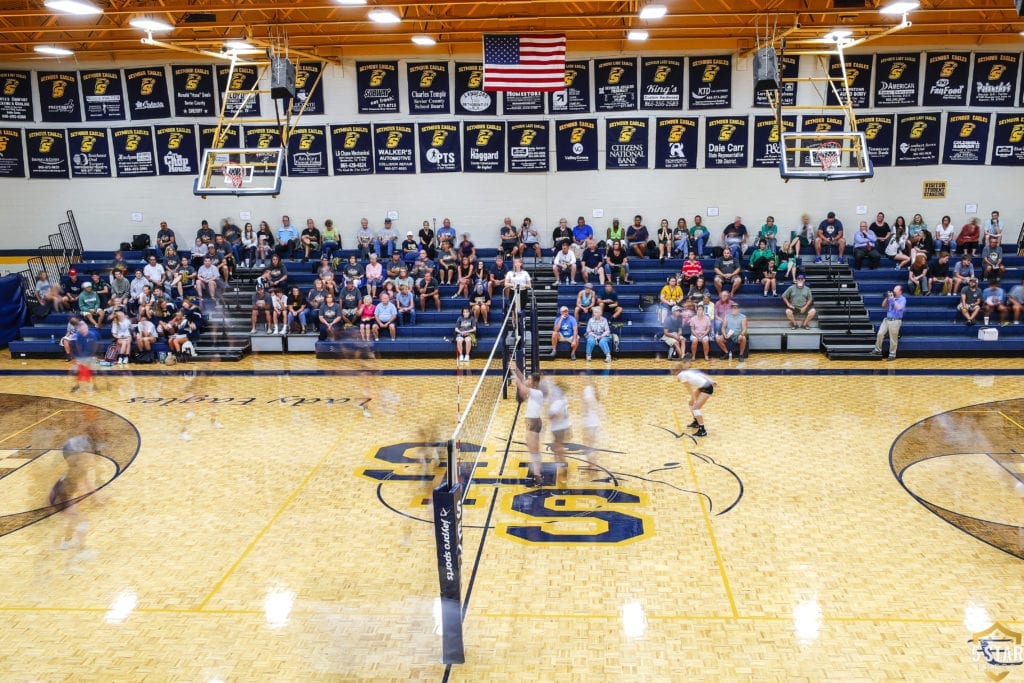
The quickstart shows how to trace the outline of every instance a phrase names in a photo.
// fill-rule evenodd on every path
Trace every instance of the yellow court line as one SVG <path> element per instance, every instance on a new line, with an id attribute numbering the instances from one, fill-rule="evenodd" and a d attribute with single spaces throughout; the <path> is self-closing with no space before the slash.
<path id="1" fill-rule="evenodd" d="M 1024 427 L 1019 423 L 1001 411 L 997 411 L 1000 415 L 1024 431 Z"/>
<path id="2" fill-rule="evenodd" d="M 203 610 L 215 594 L 219 591 L 277 520 L 291 504 L 341 442 L 351 428 L 352 421 L 349 425 L 343 430 L 312 469 L 308 473 L 244 550 L 238 559 L 231 566 L 197 607 L 196 610 Z"/>
<path id="3" fill-rule="evenodd" d="M 34 423 L 31 424 L 7 436 L 0 440 L 0 444 L 40 424 L 64 411 L 63 409 L 59 409 Z"/>
<path id="4" fill-rule="evenodd" d="M 536 612 L 526 613 L 498 613 L 476 612 L 473 616 L 494 619 L 524 619 L 591 620 L 614 621 L 621 618 L 620 614 L 598 613 L 589 613 L 585 614 Z M 645 618 L 649 621 L 757 621 L 788 622 L 793 620 L 792 615 L 755 615 L 745 616 L 723 615 L 662 615 L 646 613 Z M 822 621 L 828 622 L 871 623 L 914 623 L 937 624 L 954 624 L 961 623 L 962 619 L 951 618 L 947 619 L 903 617 L 839 616 L 823 616 Z M 1004 621 L 1007 625 L 1015 623 Z"/>

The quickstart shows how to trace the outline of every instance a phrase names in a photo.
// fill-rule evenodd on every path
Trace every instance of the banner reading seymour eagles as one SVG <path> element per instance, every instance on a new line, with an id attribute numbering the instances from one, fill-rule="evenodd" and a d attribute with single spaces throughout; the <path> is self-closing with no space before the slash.
<path id="1" fill-rule="evenodd" d="M 260 176 L 274 176 L 276 171 L 273 165 L 277 159 L 276 153 L 269 151 L 281 149 L 281 133 L 278 127 L 267 125 L 257 125 L 255 126 L 243 126 L 243 144 L 245 148 L 264 149 L 269 150 L 265 153 L 259 152 L 254 156 L 257 163 L 269 165 L 257 165 L 253 171 L 253 175 Z"/>
<path id="2" fill-rule="evenodd" d="M 450 172 L 461 172 L 461 156 L 459 146 L 459 124 L 454 121 L 444 123 L 419 124 L 420 172 L 425 173 Z"/>
<path id="3" fill-rule="evenodd" d="M 226 96 L 225 91 L 229 89 L 233 92 L 228 98 L 225 110 L 227 114 L 234 114 L 238 112 L 238 117 L 259 117 L 261 113 L 260 97 L 259 93 L 246 94 L 254 87 L 258 89 L 259 68 L 255 66 L 245 65 L 236 65 L 232 73 L 230 65 L 219 65 L 216 72 L 218 89 L 222 100 Z M 231 76 L 230 83 L 228 81 L 229 71 Z"/>
<path id="4" fill-rule="evenodd" d="M 296 64 L 296 94 L 292 108 L 292 113 L 297 115 L 301 110 L 304 115 L 321 115 L 325 114 L 324 97 L 324 78 L 319 77 L 325 66 L 322 62 L 304 61 Z M 315 85 L 315 91 L 310 92 Z"/>
<path id="5" fill-rule="evenodd" d="M 81 122 L 81 115 L 77 74 L 73 72 L 41 72 L 36 72 L 37 86 L 42 114 L 42 120 L 49 122 Z M 30 173 L 32 166 L 30 154 Z"/>
<path id="6" fill-rule="evenodd" d="M 896 149 L 895 162 L 896 166 L 913 165 L 927 165 L 938 164 L 939 158 L 940 117 L 938 113 L 925 113 L 923 114 L 905 114 L 897 116 L 896 131 Z"/>
<path id="7" fill-rule="evenodd" d="M 640 72 L 640 108 L 658 110 L 665 109 L 674 110 L 683 109 L 684 77 L 684 57 L 642 57 Z"/>
<path id="8" fill-rule="evenodd" d="M 424 114 L 451 114 L 449 66 L 447 62 L 428 62 L 426 63 L 410 63 L 406 65 L 407 74 L 409 113 L 413 115 Z"/>
<path id="9" fill-rule="evenodd" d="M 112 175 L 111 168 L 111 161 L 106 129 L 68 129 L 68 136 L 71 174 L 72 178 L 100 177 L 108 178 Z"/>
<path id="10" fill-rule="evenodd" d="M 505 172 L 505 122 L 464 122 L 463 127 L 464 131 L 463 154 L 463 167 L 466 172 Z"/>
<path id="11" fill-rule="evenodd" d="M 33 121 L 33 110 L 30 71 L 1 71 L 0 76 L 0 120 L 21 121 Z M 24 177 L 24 170 L 21 177 Z"/>
<path id="12" fill-rule="evenodd" d="M 648 169 L 648 119 L 606 119 L 606 159 L 605 168 L 610 169 Z"/>
<path id="13" fill-rule="evenodd" d="M 857 116 L 856 121 L 857 130 L 863 132 L 867 143 L 868 154 L 874 167 L 888 167 L 892 165 L 894 132 L 894 114 L 877 114 L 866 116 Z"/>
<path id="14" fill-rule="evenodd" d="M 922 106 L 965 106 L 967 102 L 967 94 L 969 63 L 969 53 L 927 53 Z"/>
<path id="15" fill-rule="evenodd" d="M 479 63 L 455 63 L 455 113 L 461 115 L 497 115 L 497 92 L 488 92 L 483 89 L 483 65 Z"/>
<path id="16" fill-rule="evenodd" d="M 135 120 L 162 118 L 169 118 L 171 114 L 166 76 L 164 66 L 152 67 L 125 70 L 125 80 L 131 117 Z"/>
<path id="17" fill-rule="evenodd" d="M 731 59 L 731 55 L 690 58 L 689 73 L 689 109 L 716 108 L 729 108 L 731 104 L 731 88 L 732 82 Z"/>
<path id="18" fill-rule="evenodd" d="M 799 76 L 800 62 L 800 56 L 780 55 L 778 59 L 779 73 L 780 78 Z M 781 104 L 785 106 L 792 106 L 796 105 L 797 82 L 793 81 L 780 82 L 780 94 Z M 770 106 L 767 96 L 767 91 L 754 91 L 754 107 L 765 108 Z"/>
<path id="19" fill-rule="evenodd" d="M 331 141 L 334 175 L 361 175 L 373 173 L 373 141 L 369 124 L 344 124 L 331 127 Z"/>
<path id="20" fill-rule="evenodd" d="M 508 146 L 508 172 L 524 172 L 545 171 L 549 170 L 549 127 L 547 121 L 533 121 L 521 122 L 513 121 L 508 124 L 507 142 Z"/>
<path id="21" fill-rule="evenodd" d="M 566 90 L 549 93 L 549 113 L 555 114 L 564 113 L 586 113 L 590 111 L 590 86 L 589 61 L 566 62 L 565 80 Z"/>
<path id="22" fill-rule="evenodd" d="M 356 76 L 358 107 L 359 113 L 397 113 L 399 109 L 399 94 L 398 65 L 397 61 L 373 62 L 360 62 L 356 61 Z"/>
<path id="23" fill-rule="evenodd" d="M 326 130 L 324 126 L 304 126 L 295 128 L 291 133 L 288 140 L 286 163 L 287 175 L 291 177 L 303 177 L 328 176 L 327 161 L 327 149 Z"/>
<path id="24" fill-rule="evenodd" d="M 25 161 L 22 138 L 22 129 L 0 128 L 0 177 L 19 178 L 25 178 Z"/>
<path id="25" fill-rule="evenodd" d="M 193 175 L 198 173 L 197 137 L 194 125 L 158 125 L 155 129 L 155 142 L 159 175 Z"/>
<path id="26" fill-rule="evenodd" d="M 586 120 L 556 121 L 556 135 L 557 171 L 565 171 L 598 170 L 597 151 L 597 124 L 595 119 L 584 119 Z"/>
<path id="27" fill-rule="evenodd" d="M 942 163 L 947 164 L 958 164 L 981 165 L 987 161 L 987 144 L 991 115 L 986 113 L 958 112 L 948 112 L 947 117 L 945 140 Z"/>
<path id="28" fill-rule="evenodd" d="M 833 132 L 842 132 L 845 128 L 845 116 L 841 115 L 803 115 L 801 123 L 801 131 L 823 134 Z M 807 150 L 804 154 L 801 165 L 815 166 L 819 164 L 817 158 L 811 156 L 811 151 Z M 847 165 L 850 152 L 841 152 L 842 163 Z M 802 145 L 808 147 L 816 147 L 818 142 Z M 843 145 L 842 140 L 836 140 Z M 845 144 L 842 146 L 850 146 Z"/>
<path id="29" fill-rule="evenodd" d="M 171 67 L 174 96 L 174 108 L 176 117 L 184 118 L 217 116 L 216 105 L 214 95 L 214 87 L 213 68 L 209 66 L 197 65 L 176 65 Z"/>
<path id="30" fill-rule="evenodd" d="M 698 119 L 693 117 L 656 118 L 655 141 L 655 169 L 697 169 L 698 129 Z"/>
<path id="31" fill-rule="evenodd" d="M 851 101 L 853 108 L 865 108 L 870 106 L 870 91 L 872 79 L 872 65 L 873 55 L 845 55 L 846 77 Z M 843 75 L 843 69 L 837 55 L 831 55 L 829 61 L 829 77 L 841 79 Z M 827 87 L 827 105 L 838 105 L 839 103 L 832 88 Z M 842 82 L 838 81 L 835 85 L 844 101 L 846 97 Z"/>
<path id="32" fill-rule="evenodd" d="M 96 71 L 80 71 L 80 77 L 84 107 L 85 121 L 102 121 L 121 120 L 125 119 L 124 96 L 121 81 L 121 72 L 117 70 L 100 70 Z"/>
<path id="33" fill-rule="evenodd" d="M 49 178 L 68 179 L 68 150 L 64 130 L 45 129 L 27 131 L 27 139 L 29 174 L 31 178 Z"/>
<path id="34" fill-rule="evenodd" d="M 708 117 L 705 121 L 706 154 L 705 168 L 746 168 L 748 164 L 748 117 L 734 117 L 712 118 Z"/>
<path id="35" fill-rule="evenodd" d="M 916 106 L 918 101 L 918 88 L 920 69 L 920 53 L 902 53 L 900 54 L 885 54 L 876 56 L 875 87 L 875 107 Z"/>
<path id="36" fill-rule="evenodd" d="M 612 111 L 635 110 L 637 106 L 637 64 L 635 58 L 618 58 L 606 60 L 595 60 L 594 66 L 596 89 L 596 111 Z"/>
<path id="37" fill-rule="evenodd" d="M 379 174 L 408 173 L 416 173 L 415 151 L 416 145 L 414 130 L 411 124 L 374 124 L 375 171 Z"/>
<path id="38" fill-rule="evenodd" d="M 774 168 L 779 166 L 782 153 L 782 145 L 780 132 L 774 116 L 754 116 L 754 135 L 752 167 L 759 167 Z M 782 127 L 785 132 L 792 132 L 796 130 L 796 116 L 782 116 Z M 790 164 L 794 163 L 795 153 L 789 152 Z"/>
<path id="39" fill-rule="evenodd" d="M 1024 115 L 1018 114 L 996 114 L 994 129 L 992 165 L 1024 165 Z"/>
<path id="40" fill-rule="evenodd" d="M 118 177 L 152 176 L 156 175 L 155 154 L 151 129 L 146 127 L 111 128 L 113 143 L 113 155 Z"/>
<path id="41" fill-rule="evenodd" d="M 1019 62 L 1019 54 L 994 53 L 990 54 L 974 53 L 973 82 L 970 100 L 971 106 L 1013 106 L 1016 98 Z"/>

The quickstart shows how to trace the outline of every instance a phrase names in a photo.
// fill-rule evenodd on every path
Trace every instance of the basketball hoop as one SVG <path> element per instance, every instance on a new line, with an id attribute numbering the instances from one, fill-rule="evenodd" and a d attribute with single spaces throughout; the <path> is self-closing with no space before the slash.
<path id="1" fill-rule="evenodd" d="M 241 188 L 244 182 L 245 170 L 243 165 L 235 163 L 225 163 L 222 167 L 222 172 L 225 180 L 225 184 L 229 184 L 235 188 Z"/>
<path id="2" fill-rule="evenodd" d="M 816 155 L 821 167 L 822 171 L 828 171 L 835 167 L 840 166 L 842 144 L 837 141 L 827 141 L 820 144 L 816 151 Z"/>

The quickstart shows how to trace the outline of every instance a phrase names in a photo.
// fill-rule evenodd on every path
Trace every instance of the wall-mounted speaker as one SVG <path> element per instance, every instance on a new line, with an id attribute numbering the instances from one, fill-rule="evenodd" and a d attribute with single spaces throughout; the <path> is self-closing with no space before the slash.
<path id="1" fill-rule="evenodd" d="M 755 88 L 756 92 L 779 89 L 779 70 L 776 50 L 772 46 L 759 49 L 755 54 L 753 65 Z"/>
<path id="2" fill-rule="evenodd" d="M 281 57 L 272 57 L 270 70 L 271 80 L 271 98 L 285 100 L 294 99 L 296 92 L 296 70 L 294 65 L 289 59 Z"/>

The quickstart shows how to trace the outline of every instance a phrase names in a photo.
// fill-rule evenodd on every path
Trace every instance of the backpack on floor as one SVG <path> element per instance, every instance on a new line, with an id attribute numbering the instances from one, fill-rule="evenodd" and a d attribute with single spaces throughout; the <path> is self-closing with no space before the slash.
<path id="1" fill-rule="evenodd" d="M 119 356 L 119 344 L 115 342 L 107 346 L 105 353 L 104 360 L 112 363 L 118 360 Z"/>

